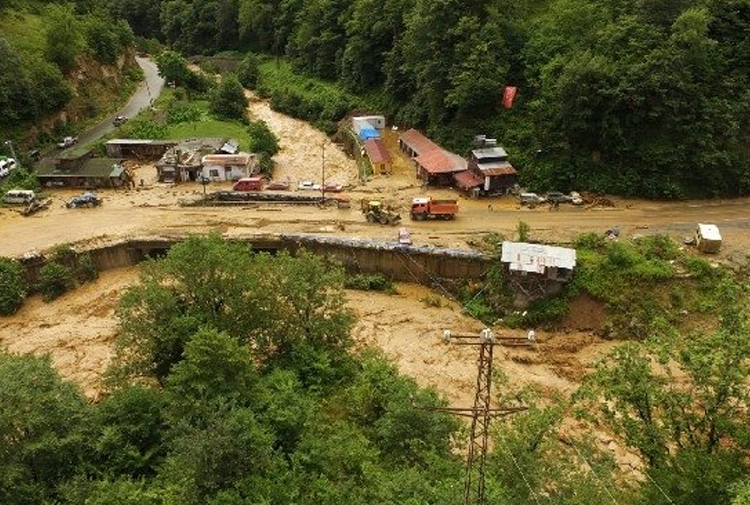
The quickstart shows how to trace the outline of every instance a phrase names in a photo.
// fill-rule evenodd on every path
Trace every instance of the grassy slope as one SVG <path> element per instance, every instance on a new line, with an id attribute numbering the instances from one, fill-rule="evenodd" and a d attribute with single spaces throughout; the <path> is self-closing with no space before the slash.
<path id="1" fill-rule="evenodd" d="M 311 99 L 316 98 L 322 94 L 339 95 L 346 97 L 350 101 L 357 101 L 357 97 L 346 92 L 338 85 L 332 82 L 322 80 L 317 78 L 305 76 L 295 72 L 291 64 L 282 58 L 273 58 L 264 62 L 259 66 L 261 87 L 266 87 L 270 90 L 280 87 L 292 89 L 302 96 Z"/>
<path id="2" fill-rule="evenodd" d="M 85 115 L 94 114 L 71 125 L 62 125 L 61 129 L 48 138 L 46 142 L 54 142 L 58 136 L 65 134 L 73 134 L 89 125 L 96 123 L 108 115 L 113 113 L 125 104 L 141 79 L 141 70 L 137 67 L 128 72 L 122 86 L 113 87 L 107 78 L 95 79 L 89 82 L 84 81 L 74 83 L 78 88 L 76 96 L 66 108 L 69 112 L 82 110 L 87 111 Z M 39 4 L 33 2 L 24 2 L 22 9 L 10 7 L 0 11 L 0 34 L 12 47 L 18 51 L 22 59 L 27 60 L 31 58 L 44 58 L 46 39 L 45 35 L 46 27 L 43 16 L 45 4 Z M 6 134 L 17 141 L 24 139 L 27 135 L 31 125 L 26 124 L 18 126 Z M 89 57 L 86 64 L 90 66 L 97 64 Z M 93 103 L 86 103 L 90 99 Z M 46 143 L 43 139 L 40 143 Z"/>
<path id="3" fill-rule="evenodd" d="M 0 33 L 9 43 L 13 47 L 20 52 L 22 56 L 35 55 L 43 55 L 45 44 L 45 26 L 42 17 L 36 14 L 10 9 L 0 12 Z"/>

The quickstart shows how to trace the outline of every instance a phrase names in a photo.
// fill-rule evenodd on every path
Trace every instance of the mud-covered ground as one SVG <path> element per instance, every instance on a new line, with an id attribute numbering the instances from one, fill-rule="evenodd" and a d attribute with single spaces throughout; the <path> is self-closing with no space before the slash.
<path id="1" fill-rule="evenodd" d="M 322 234 L 396 241 L 397 228 L 368 224 L 358 210 L 358 199 L 382 197 L 400 206 L 414 243 L 466 248 L 490 231 L 514 238 L 519 220 L 530 224 L 532 239 L 566 242 L 578 233 L 619 227 L 622 237 L 661 232 L 680 238 L 689 235 L 699 221 L 719 224 L 725 240 L 719 259 L 745 260 L 750 240 L 750 199 L 668 203 L 615 199 L 615 207 L 582 207 L 562 206 L 556 211 L 522 208 L 510 197 L 468 201 L 450 190 L 422 189 L 408 160 L 397 151 L 397 131 L 386 131 L 386 141 L 395 162 L 392 175 L 375 174 L 366 184 L 358 184 L 355 162 L 308 124 L 271 111 L 267 103 L 253 98 L 248 109 L 253 117 L 264 119 L 279 137 L 282 150 L 276 157 L 277 167 L 274 179 L 296 183 L 307 179 L 320 184 L 325 141 L 326 182 L 347 185 L 354 204 L 350 210 L 307 206 L 249 205 L 242 207 L 180 207 L 180 201 L 200 200 L 204 189 L 196 183 L 174 186 L 157 183 L 154 166 L 131 163 L 138 183 L 136 189 L 101 191 L 105 204 L 95 209 L 66 209 L 63 203 L 80 191 L 54 190 L 48 193 L 54 202 L 48 210 L 26 218 L 13 209 L 0 207 L 0 256 L 17 256 L 63 243 L 98 244 L 129 236 L 152 235 L 179 235 L 217 231 L 229 237 L 274 233 Z M 456 304 L 445 298 L 441 307 L 428 307 L 422 300 L 430 291 L 422 286 L 400 285 L 397 295 L 349 292 L 349 305 L 360 317 L 353 333 L 359 345 L 375 345 L 384 351 L 406 374 L 443 392 L 453 406 L 471 406 L 476 382 L 476 354 L 473 349 L 445 345 L 440 338 L 444 329 L 476 333 L 482 326 L 462 312 Z M 94 400 L 101 391 L 101 375 L 110 358 L 117 329 L 114 311 L 123 290 L 137 280 L 137 268 L 105 272 L 99 281 L 82 287 L 49 304 L 32 297 L 17 315 L 0 319 L 0 344 L 15 352 L 49 353 L 62 375 L 80 384 L 88 396 Z M 540 344 L 534 349 L 499 349 L 495 362 L 503 370 L 512 386 L 535 385 L 550 395 L 571 393 L 594 362 L 615 344 L 598 339 L 591 330 L 601 323 L 602 309 L 590 300 L 577 300 L 562 332 L 539 335 Z M 412 197 L 423 195 L 460 198 L 460 213 L 454 221 L 409 222 L 407 208 Z M 622 468 L 638 467 L 638 460 L 605 434 L 595 434 L 602 444 L 616 455 Z M 230 189 L 230 183 L 211 184 L 207 190 Z"/>

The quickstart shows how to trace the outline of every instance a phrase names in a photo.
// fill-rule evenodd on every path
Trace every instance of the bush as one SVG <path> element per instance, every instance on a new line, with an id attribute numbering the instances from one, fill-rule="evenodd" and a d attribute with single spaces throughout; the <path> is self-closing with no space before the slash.
<path id="1" fill-rule="evenodd" d="M 606 243 L 604 235 L 592 232 L 590 233 L 582 234 L 575 237 L 573 242 L 576 249 L 585 249 L 593 251 L 601 250 L 605 247 Z"/>
<path id="2" fill-rule="evenodd" d="M 89 252 L 78 255 L 75 271 L 75 276 L 78 281 L 82 283 L 95 281 L 99 276 L 99 272 Z"/>
<path id="3" fill-rule="evenodd" d="M 17 312 L 23 304 L 27 291 L 27 284 L 23 275 L 23 268 L 17 261 L 7 258 L 0 258 L 0 315 L 7 316 Z"/>
<path id="4" fill-rule="evenodd" d="M 39 289 L 45 301 L 50 301 L 55 299 L 62 295 L 74 286 L 74 280 L 70 269 L 54 261 L 47 264 L 40 269 L 39 278 Z"/>
<path id="5" fill-rule="evenodd" d="M 271 157 L 277 154 L 280 149 L 278 139 L 263 120 L 258 120 L 249 122 L 247 130 L 251 138 L 249 147 L 248 148 L 251 152 L 259 154 L 264 154 Z"/>
<path id="6" fill-rule="evenodd" d="M 519 242 L 525 242 L 529 240 L 530 227 L 527 223 L 523 221 L 519 221 L 516 229 L 518 237 Z"/>
<path id="7" fill-rule="evenodd" d="M 39 179 L 32 173 L 23 168 L 14 169 L 7 178 L 2 186 L 2 191 L 6 191 L 12 189 L 23 189 L 36 190 L 40 188 Z"/>
<path id="8" fill-rule="evenodd" d="M 210 101 L 210 110 L 218 119 L 239 120 L 244 122 L 247 120 L 246 116 L 248 101 L 244 93 L 242 86 L 235 75 L 230 74 L 224 77 L 219 85 L 212 91 Z"/>
<path id="9" fill-rule="evenodd" d="M 364 274 L 357 274 L 349 277 L 345 281 L 345 288 L 367 291 L 380 291 L 390 293 L 395 293 L 395 287 L 391 279 L 388 278 L 381 274 L 374 274 L 370 275 Z"/>
<path id="10" fill-rule="evenodd" d="M 248 53 L 237 68 L 237 73 L 240 83 L 247 88 L 255 88 L 258 82 L 259 76 L 259 66 L 260 62 L 257 56 L 252 53 Z"/>
<path id="11" fill-rule="evenodd" d="M 652 259 L 671 260 L 677 258 L 679 251 L 677 244 L 673 241 L 671 237 L 664 235 L 652 235 L 638 238 L 635 242 L 637 249 L 648 259 Z"/>
<path id="12" fill-rule="evenodd" d="M 169 105 L 167 112 L 167 122 L 171 125 L 185 123 L 197 122 L 201 119 L 203 112 L 197 104 L 185 101 L 176 101 Z"/>

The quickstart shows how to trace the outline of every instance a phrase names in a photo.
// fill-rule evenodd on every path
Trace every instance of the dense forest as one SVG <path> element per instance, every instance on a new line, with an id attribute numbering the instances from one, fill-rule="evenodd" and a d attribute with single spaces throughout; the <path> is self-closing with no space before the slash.
<path id="1" fill-rule="evenodd" d="M 545 189 L 586 189 L 659 198 L 748 194 L 750 190 L 750 165 L 748 161 L 748 79 L 750 67 L 750 1 L 744 0 L 542 0 L 467 2 L 456 0 L 164 0 L 160 3 L 128 0 L 116 3 L 115 9 L 139 35 L 158 38 L 185 54 L 210 54 L 231 49 L 288 57 L 298 72 L 337 82 L 346 90 L 371 99 L 394 123 L 424 128 L 447 146 L 464 154 L 476 132 L 496 136 L 509 150 L 526 183 Z M 512 111 L 499 106 L 505 85 L 518 86 L 519 94 Z"/>
<path id="2" fill-rule="evenodd" d="M 14 48 L 0 40 L 4 70 L 0 74 L 0 122 L 35 118 L 66 103 L 69 92 L 60 80 L 83 45 L 105 60 L 129 40 L 131 28 L 141 43 L 157 40 L 188 56 L 233 52 L 240 57 L 248 51 L 289 61 L 297 73 L 333 82 L 353 100 L 335 100 L 329 111 L 312 111 L 289 89 L 274 89 L 282 110 L 337 121 L 352 107 L 385 114 L 396 124 L 422 128 L 449 148 L 466 155 L 475 133 L 496 137 L 510 153 L 524 184 L 536 189 L 582 189 L 656 198 L 744 195 L 750 193 L 750 164 L 748 160 L 748 80 L 750 73 L 750 0 L 540 0 L 468 2 L 457 0 L 122 0 L 80 0 L 74 4 L 36 3 L 19 0 L 3 0 L 0 10 L 42 9 L 48 17 L 46 60 L 19 59 Z M 504 109 L 500 102 L 505 86 L 519 88 L 513 109 Z M 130 29 L 103 21 L 110 16 L 127 22 Z M 71 29 L 74 13 L 78 28 Z"/>

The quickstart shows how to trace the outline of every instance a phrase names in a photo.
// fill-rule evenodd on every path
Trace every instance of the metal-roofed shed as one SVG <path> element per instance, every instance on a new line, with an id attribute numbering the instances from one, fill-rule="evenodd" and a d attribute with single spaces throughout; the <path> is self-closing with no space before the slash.
<path id="1" fill-rule="evenodd" d="M 472 150 L 472 154 L 479 160 L 495 159 L 503 161 L 507 160 L 508 156 L 507 152 L 501 147 L 494 147 L 492 148 L 485 148 Z"/>
<path id="2" fill-rule="evenodd" d="M 576 264 L 576 253 L 575 249 L 521 242 L 504 241 L 502 245 L 502 253 L 501 262 L 508 265 L 510 272 L 516 272 L 528 274 L 539 274 L 559 278 L 558 272 L 563 271 L 572 272 Z M 567 273 L 563 277 L 570 277 Z"/>
<path id="3" fill-rule="evenodd" d="M 447 185 L 451 185 L 453 181 L 453 174 L 467 170 L 467 161 L 463 158 L 455 154 L 439 148 L 421 155 L 414 159 L 417 170 L 417 176 L 425 180 L 428 184 Z"/>
<path id="4" fill-rule="evenodd" d="M 367 155 L 374 170 L 376 170 L 382 173 L 390 173 L 392 160 L 389 153 L 381 139 L 370 139 L 366 141 L 364 146 Z"/>
<path id="5" fill-rule="evenodd" d="M 410 157 L 416 157 L 433 150 L 440 149 L 440 147 L 417 130 L 413 129 L 410 129 L 399 136 L 399 148 Z"/>
<path id="6" fill-rule="evenodd" d="M 127 139 L 111 139 L 105 143 L 107 155 L 112 158 L 125 158 L 130 157 L 151 159 L 160 157 L 170 148 L 177 144 L 177 141 L 171 140 Z"/>
<path id="7" fill-rule="evenodd" d="M 79 167 L 72 169 L 64 169 L 48 164 L 38 165 L 36 174 L 42 186 L 49 187 L 90 187 L 94 188 L 107 187 L 121 187 L 127 182 L 127 174 L 122 166 L 122 159 L 102 158 L 91 158 L 83 162 Z"/>
<path id="8" fill-rule="evenodd" d="M 576 265 L 576 253 L 575 249 L 521 242 L 503 241 L 501 262 L 507 269 L 509 281 L 516 295 L 515 303 L 519 306 L 524 306 L 529 302 L 561 291 L 564 284 L 572 279 L 574 269 Z"/>

